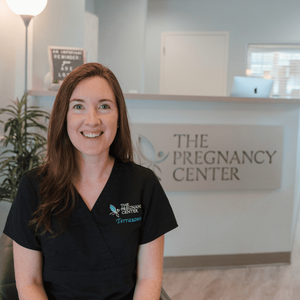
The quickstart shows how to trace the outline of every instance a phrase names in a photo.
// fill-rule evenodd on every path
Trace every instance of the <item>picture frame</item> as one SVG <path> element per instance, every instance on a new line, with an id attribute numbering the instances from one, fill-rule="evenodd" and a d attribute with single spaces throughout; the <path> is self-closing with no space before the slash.
<path id="1" fill-rule="evenodd" d="M 68 74 L 77 67 L 85 63 L 86 63 L 86 53 L 84 48 L 71 47 L 53 46 L 48 46 L 48 55 L 49 63 L 51 78 L 51 84 L 58 84 L 60 85 Z"/>

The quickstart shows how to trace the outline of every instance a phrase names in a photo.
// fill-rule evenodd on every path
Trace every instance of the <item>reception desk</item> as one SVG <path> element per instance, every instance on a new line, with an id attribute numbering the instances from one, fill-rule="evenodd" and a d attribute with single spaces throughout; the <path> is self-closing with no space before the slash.
<path id="1" fill-rule="evenodd" d="M 191 191 L 166 191 L 178 221 L 179 227 L 166 235 L 164 269 L 176 269 L 218 267 L 290 263 L 299 203 L 299 153 L 299 127 L 300 99 L 244 98 L 164 95 L 130 94 L 125 94 L 126 101 L 131 124 L 170 124 L 183 125 L 190 124 L 199 125 L 274 126 L 283 127 L 281 178 L 279 187 L 270 189 L 211 190 Z M 54 92 L 47 92 L 31 91 L 35 104 L 51 108 L 55 94 Z M 161 133 L 156 130 L 157 136 Z"/>
<path id="2" fill-rule="evenodd" d="M 299 117 L 300 99 L 244 98 L 220 97 L 125 94 L 131 123 L 162 124 L 239 125 L 283 126 L 283 137 L 281 183 L 280 188 L 263 190 L 265 189 L 202 191 L 172 191 L 167 193 L 180 226 L 175 230 L 166 235 L 165 259 L 164 268 L 198 268 L 290 263 L 299 202 Z"/>

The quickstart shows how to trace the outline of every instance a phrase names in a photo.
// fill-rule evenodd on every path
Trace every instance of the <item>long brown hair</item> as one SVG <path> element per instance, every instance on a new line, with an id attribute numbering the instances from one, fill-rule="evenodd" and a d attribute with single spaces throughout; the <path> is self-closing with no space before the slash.
<path id="1" fill-rule="evenodd" d="M 74 174 L 78 171 L 75 149 L 69 138 L 67 131 L 67 123 L 66 118 L 69 106 L 69 101 L 74 90 L 79 82 L 87 78 L 98 76 L 107 80 L 114 93 L 118 109 L 118 129 L 114 140 L 110 147 L 109 154 L 115 158 L 124 162 L 133 161 L 133 155 L 131 138 L 126 106 L 124 97 L 120 86 L 117 79 L 111 70 L 100 64 L 96 63 L 88 63 L 74 69 L 64 80 L 57 94 L 53 107 L 48 130 L 48 136 L 47 153 L 45 163 L 40 170 L 43 178 L 40 187 L 40 197 L 41 201 L 37 210 L 34 214 L 30 224 L 43 234 L 48 231 L 54 235 L 59 234 L 53 231 L 51 220 L 54 215 L 60 223 L 60 233 L 67 227 L 66 222 L 76 205 L 75 188 L 72 182 Z"/>

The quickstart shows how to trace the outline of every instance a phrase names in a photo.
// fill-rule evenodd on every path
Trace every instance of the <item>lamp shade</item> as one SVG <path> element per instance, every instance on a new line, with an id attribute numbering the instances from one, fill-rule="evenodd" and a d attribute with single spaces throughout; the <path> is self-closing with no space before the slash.
<path id="1" fill-rule="evenodd" d="M 39 14 L 43 11 L 47 4 L 47 0 L 6 0 L 7 3 L 10 9 L 15 13 L 19 15 L 24 15 L 35 16 Z"/>

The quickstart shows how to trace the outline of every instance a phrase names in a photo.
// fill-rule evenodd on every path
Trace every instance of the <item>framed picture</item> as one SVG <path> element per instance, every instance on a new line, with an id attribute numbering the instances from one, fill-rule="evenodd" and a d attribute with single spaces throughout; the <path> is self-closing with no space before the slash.
<path id="1" fill-rule="evenodd" d="M 69 73 L 77 67 L 85 63 L 86 63 L 86 57 L 84 48 L 65 47 L 55 46 L 48 46 L 48 52 L 50 71 L 52 78 L 52 83 L 57 84 L 61 84 L 62 82 Z"/>

